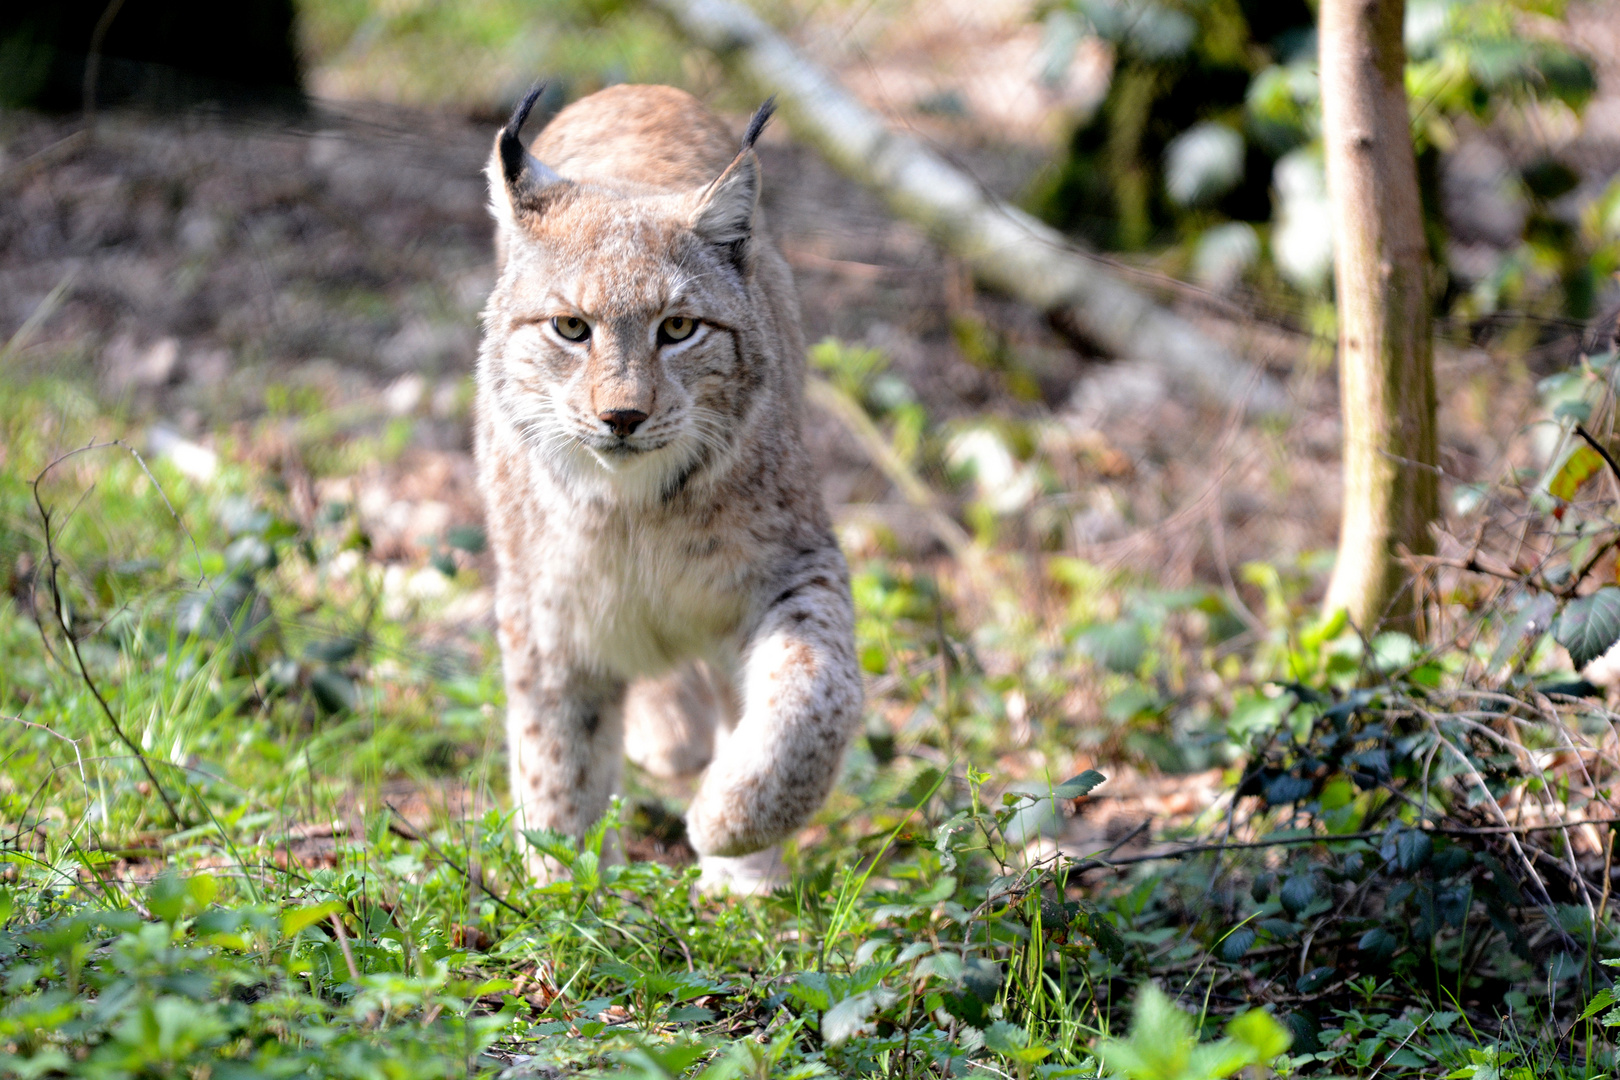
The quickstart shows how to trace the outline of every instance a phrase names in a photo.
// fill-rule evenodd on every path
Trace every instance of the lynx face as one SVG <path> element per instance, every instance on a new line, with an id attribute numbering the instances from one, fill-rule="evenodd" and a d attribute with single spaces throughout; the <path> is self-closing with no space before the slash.
<path id="1" fill-rule="evenodd" d="M 515 200 L 505 264 L 486 316 L 488 333 L 506 337 L 494 358 L 498 401 L 525 440 L 574 487 L 634 502 L 665 498 L 728 456 L 749 404 L 752 384 L 739 339 L 750 319 L 744 259 L 734 223 L 751 217 L 757 182 L 751 158 L 707 187 L 682 195 L 637 195 L 556 179 L 530 198 Z"/>

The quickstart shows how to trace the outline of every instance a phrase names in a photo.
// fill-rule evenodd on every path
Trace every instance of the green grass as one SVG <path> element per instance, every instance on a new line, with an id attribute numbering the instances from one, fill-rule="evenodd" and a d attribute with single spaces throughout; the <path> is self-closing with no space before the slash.
<path id="1" fill-rule="evenodd" d="M 1416 770 L 1452 746 L 1502 790 L 1536 779 L 1469 731 L 1465 708 L 1434 696 L 1457 682 L 1467 660 L 1310 622 L 1290 570 L 1249 569 L 1270 607 L 1270 636 L 1247 636 L 1212 593 L 1161 593 L 1055 557 L 1045 571 L 1063 600 L 1050 618 L 1029 615 L 997 555 L 989 600 L 971 601 L 937 568 L 878 553 L 855 564 L 861 660 L 874 676 L 870 718 L 840 787 L 803 846 L 788 851 L 791 886 L 749 901 L 697 895 L 694 869 L 602 860 L 605 830 L 680 808 L 643 786 L 581 845 L 550 834 L 516 835 L 504 815 L 498 660 L 487 636 L 429 647 L 444 604 L 481 584 L 453 549 L 477 549 L 476 536 L 440 538 L 448 595 L 414 602 L 374 557 L 352 506 L 322 505 L 301 522 L 275 474 L 251 463 L 249 431 L 206 485 L 108 440 L 130 434 L 70 384 L 7 384 L 0 426 L 0 718 L 0 1074 L 126 1077 L 553 1075 L 545 1069 L 647 1076 L 1118 1076 L 1188 1080 L 1231 1075 L 1409 1075 L 1599 1077 L 1611 1066 L 1600 960 L 1619 953 L 1607 911 L 1594 920 L 1577 900 L 1540 902 L 1484 842 L 1446 831 L 1466 809 L 1467 775 Z M 1140 768 L 1226 763 L 1230 783 L 1253 791 L 1235 825 L 1275 847 L 1097 866 L 1027 848 L 1076 797 L 1110 792 L 1098 772 L 1060 784 L 1078 745 Z M 307 424 L 332 470 L 380 452 L 401 433 L 291 414 L 265 422 Z M 520 869 L 532 843 L 570 871 L 538 887 Z M 1056 704 L 1081 685 L 1105 704 L 1099 717 L 1068 718 Z M 1025 747 L 1014 746 L 1007 701 L 1016 692 L 1034 717 Z M 1216 815 L 1189 828 L 1165 840 L 1208 840 L 1229 826 Z M 1239 658 L 1212 696 L 1191 674 Z M 1440 713 L 1433 734 L 1412 719 L 1417 701 Z M 1524 728 L 1527 744 L 1558 746 L 1551 732 Z"/>

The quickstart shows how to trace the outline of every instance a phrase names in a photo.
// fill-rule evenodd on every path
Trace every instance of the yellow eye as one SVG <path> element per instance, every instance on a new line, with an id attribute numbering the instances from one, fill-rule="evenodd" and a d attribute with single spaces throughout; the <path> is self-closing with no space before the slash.
<path id="1" fill-rule="evenodd" d="M 589 338 L 591 331 L 590 325 L 580 318 L 569 316 L 560 316 L 552 319 L 551 324 L 555 332 L 566 340 L 573 342 L 583 342 Z"/>
<path id="2" fill-rule="evenodd" d="M 690 338 L 697 328 L 697 321 L 691 317 L 673 316 L 663 320 L 658 329 L 658 340 L 660 344 L 674 343 Z"/>

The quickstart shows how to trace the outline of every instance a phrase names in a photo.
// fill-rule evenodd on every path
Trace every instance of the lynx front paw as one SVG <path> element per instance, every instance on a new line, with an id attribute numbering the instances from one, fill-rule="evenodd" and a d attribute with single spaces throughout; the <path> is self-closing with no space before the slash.
<path id="1" fill-rule="evenodd" d="M 697 886 L 700 892 L 711 895 L 729 894 L 737 896 L 764 896 L 788 882 L 788 876 L 781 860 L 779 847 L 771 848 L 740 857 L 703 856 L 700 861 L 701 873 Z"/>

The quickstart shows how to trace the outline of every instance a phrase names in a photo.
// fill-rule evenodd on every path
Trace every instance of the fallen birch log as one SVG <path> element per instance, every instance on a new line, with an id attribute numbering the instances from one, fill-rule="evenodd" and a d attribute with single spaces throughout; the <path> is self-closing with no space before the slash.
<path id="1" fill-rule="evenodd" d="M 925 228 L 934 239 L 963 259 L 982 283 L 1037 307 L 1117 357 L 1159 366 L 1172 378 L 1223 404 L 1240 405 L 1251 415 L 1278 414 L 1288 407 L 1285 394 L 1277 383 L 1118 277 L 1059 232 L 983 190 L 977 182 L 913 138 L 895 132 L 747 8 L 729 0 L 647 0 L 691 40 L 713 53 L 728 67 L 776 98 L 794 134 L 813 145 L 839 169 L 882 194 L 896 214 Z"/>

